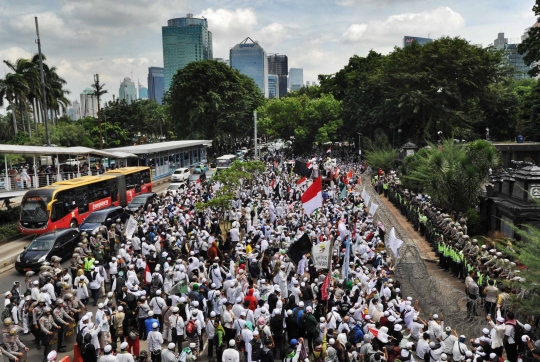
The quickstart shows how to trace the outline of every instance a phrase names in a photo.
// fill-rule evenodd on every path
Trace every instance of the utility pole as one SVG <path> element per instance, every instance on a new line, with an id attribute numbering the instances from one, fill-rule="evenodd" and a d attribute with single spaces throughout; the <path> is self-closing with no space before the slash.
<path id="1" fill-rule="evenodd" d="M 42 104 L 44 111 L 45 116 L 44 121 L 45 130 L 46 136 L 46 140 L 47 146 L 50 146 L 50 135 L 48 125 L 48 114 L 46 96 L 46 91 L 44 75 L 43 64 L 42 54 L 41 49 L 41 45 L 39 32 L 38 19 L 39 18 L 35 17 L 35 24 L 36 28 L 37 38 L 36 42 L 38 46 L 39 60 L 40 71 L 42 91 Z"/>
<path id="2" fill-rule="evenodd" d="M 257 151 L 257 112 L 256 110 L 253 112 L 254 118 L 254 155 L 255 160 L 258 160 Z"/>

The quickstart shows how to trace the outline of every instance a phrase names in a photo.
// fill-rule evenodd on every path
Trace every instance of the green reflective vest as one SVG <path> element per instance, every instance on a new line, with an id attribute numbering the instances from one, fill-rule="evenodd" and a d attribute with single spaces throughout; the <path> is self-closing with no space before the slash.
<path id="1" fill-rule="evenodd" d="M 90 270 L 91 272 L 91 266 L 95 265 L 94 264 L 95 259 L 92 257 L 91 259 L 85 258 L 84 263 L 84 270 L 89 272 Z"/>

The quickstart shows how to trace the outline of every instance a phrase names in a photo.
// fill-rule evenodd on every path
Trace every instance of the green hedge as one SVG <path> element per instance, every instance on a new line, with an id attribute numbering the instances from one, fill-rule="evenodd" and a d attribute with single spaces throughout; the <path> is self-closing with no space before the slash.
<path id="1" fill-rule="evenodd" d="M 20 205 L 9 210 L 0 210 L 0 225 L 7 224 L 7 223 L 16 222 L 19 220 L 20 212 Z"/>
<path id="2" fill-rule="evenodd" d="M 17 222 L 12 222 L 8 223 L 4 223 L 1 227 L 0 225 L 0 241 L 18 234 L 19 232 Z"/>

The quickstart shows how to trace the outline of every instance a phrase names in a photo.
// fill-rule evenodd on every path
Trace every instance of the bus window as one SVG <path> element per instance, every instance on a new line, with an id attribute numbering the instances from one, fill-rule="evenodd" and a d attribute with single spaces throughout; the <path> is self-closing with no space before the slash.
<path id="1" fill-rule="evenodd" d="M 76 204 L 78 208 L 79 214 L 82 214 L 88 212 L 88 198 L 87 191 L 88 191 L 86 187 L 81 187 L 76 189 Z"/>
<path id="2" fill-rule="evenodd" d="M 107 181 L 104 181 L 95 183 L 88 185 L 88 199 L 89 203 L 91 203 L 109 196 Z"/>
<path id="3" fill-rule="evenodd" d="M 116 180 L 109 180 L 108 183 L 108 188 L 110 196 L 111 196 L 112 202 L 116 202 L 117 201 L 118 193 L 117 184 Z"/>
<path id="4" fill-rule="evenodd" d="M 150 172 L 149 170 L 145 170 L 141 172 L 142 178 L 142 182 L 145 184 L 147 184 L 151 182 Z"/>

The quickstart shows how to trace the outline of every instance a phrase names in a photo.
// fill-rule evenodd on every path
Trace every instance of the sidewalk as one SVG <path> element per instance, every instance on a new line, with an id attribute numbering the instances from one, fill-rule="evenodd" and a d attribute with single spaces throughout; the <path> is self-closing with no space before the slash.
<path id="1" fill-rule="evenodd" d="M 412 224 L 408 222 L 407 218 L 386 198 L 382 195 L 380 195 L 380 199 L 384 204 L 389 212 L 393 215 L 402 228 L 405 230 L 409 237 L 419 249 L 422 259 L 426 262 L 426 266 L 430 275 L 444 280 L 457 289 L 461 291 L 464 287 L 464 284 L 458 279 L 454 277 L 449 273 L 438 267 L 438 258 L 427 241 L 422 237 L 418 231 L 415 231 Z"/>

